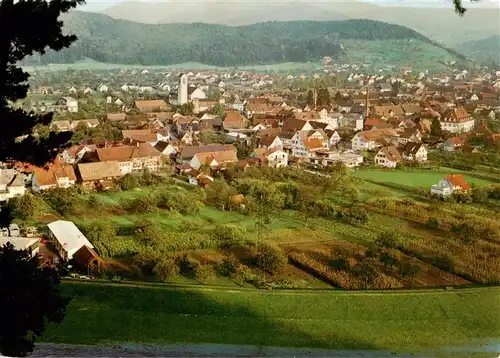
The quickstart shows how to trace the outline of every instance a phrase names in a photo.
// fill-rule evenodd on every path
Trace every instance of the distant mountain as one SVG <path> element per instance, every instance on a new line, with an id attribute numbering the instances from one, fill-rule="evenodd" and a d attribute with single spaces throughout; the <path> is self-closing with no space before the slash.
<path id="1" fill-rule="evenodd" d="M 324 55 L 346 62 L 353 61 L 367 63 L 378 61 L 383 64 L 406 65 L 424 60 L 434 62 L 455 59 L 460 56 L 452 51 L 446 50 L 424 36 L 406 27 L 368 20 L 353 20 L 320 22 L 308 21 L 280 22 L 270 22 L 238 27 L 200 23 L 190 24 L 172 24 L 152 25 L 114 19 L 104 15 L 81 12 L 72 12 L 64 18 L 66 32 L 76 34 L 80 39 L 70 47 L 60 52 L 49 52 L 43 56 L 32 56 L 24 64 L 71 63 L 88 58 L 101 62 L 127 64 L 158 65 L 167 65 L 188 62 L 200 62 L 206 64 L 226 67 L 291 62 L 319 61 Z"/>
<path id="2" fill-rule="evenodd" d="M 465 42 L 457 46 L 457 49 L 474 60 L 480 62 L 487 64 L 495 64 L 500 67 L 500 35 L 494 35 L 483 39 L 474 41 Z"/>
<path id="3" fill-rule="evenodd" d="M 200 22 L 238 26 L 270 21 L 312 20 L 319 21 L 353 19 L 369 19 L 397 24 L 411 28 L 435 40 L 449 44 L 479 39 L 499 33 L 500 13 L 497 8 L 469 8 L 465 16 L 461 17 L 454 12 L 451 5 L 445 8 L 435 7 L 430 8 L 402 6 L 382 6 L 354 0 L 345 1 L 327 0 L 271 1 L 266 2 L 241 0 L 205 0 L 175 1 L 171 0 L 158 2 L 138 2 L 130 1 L 119 3 L 105 10 L 104 13 L 114 18 L 146 23 L 191 23 Z"/>

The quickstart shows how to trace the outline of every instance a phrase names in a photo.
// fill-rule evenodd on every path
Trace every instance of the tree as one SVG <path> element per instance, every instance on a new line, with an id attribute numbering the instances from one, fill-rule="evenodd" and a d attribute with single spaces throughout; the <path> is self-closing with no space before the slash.
<path id="1" fill-rule="evenodd" d="M 287 263 L 287 259 L 282 250 L 276 246 L 272 246 L 268 244 L 260 245 L 257 253 L 257 257 L 259 264 L 259 268 L 273 275 L 277 274 L 283 271 Z"/>
<path id="2" fill-rule="evenodd" d="M 153 269 L 153 271 L 161 280 L 166 281 L 170 279 L 174 279 L 178 277 L 180 273 L 180 269 L 175 260 L 170 258 L 166 258 L 157 263 Z"/>
<path id="3" fill-rule="evenodd" d="M 65 315 L 66 309 L 70 299 L 62 296 L 59 286 L 61 280 L 62 270 L 51 267 L 41 267 L 38 258 L 25 250 L 15 250 L 13 246 L 9 243 L 0 248 L 0 353 L 9 356 L 25 356 L 33 351 L 35 340 L 42 335 L 48 322 L 61 323 Z"/>
<path id="4" fill-rule="evenodd" d="M 309 106 L 313 106 L 314 104 L 314 95 L 312 89 L 309 89 L 307 93 L 307 103 Z"/>
<path id="5" fill-rule="evenodd" d="M 194 105 L 192 102 L 188 102 L 183 104 L 179 107 L 178 108 L 178 112 L 182 115 L 186 116 L 193 115 L 194 111 Z"/>
<path id="6" fill-rule="evenodd" d="M 331 101 L 329 93 L 327 88 L 326 88 L 323 87 L 318 90 L 318 94 L 317 103 L 319 105 L 326 105 L 324 106 L 330 105 Z"/>
<path id="7" fill-rule="evenodd" d="M 225 116 L 225 108 L 223 104 L 219 103 L 217 103 L 212 107 L 210 112 L 214 115 L 223 120 Z"/>
<path id="8" fill-rule="evenodd" d="M 441 137 L 442 133 L 441 125 L 439 119 L 437 118 L 433 118 L 431 125 L 430 132 L 431 135 L 437 137 Z"/>
<path id="9" fill-rule="evenodd" d="M 57 51 L 67 47 L 76 40 L 75 35 L 62 35 L 62 22 L 58 20 L 59 16 L 80 4 L 84 4 L 84 0 L 32 1 L 26 1 L 2 0 L 0 4 L 0 117 L 4 122 L 0 136 L 0 161 L 17 160 L 38 165 L 42 165 L 54 159 L 58 152 L 70 145 L 71 132 L 51 133 L 46 137 L 38 137 L 33 132 L 33 128 L 37 125 L 48 125 L 52 119 L 53 113 L 40 114 L 12 108 L 11 104 L 26 97 L 27 93 L 29 74 L 18 65 L 20 61 L 36 52 L 44 54 L 47 48 Z M 16 139 L 23 136 L 28 136 L 21 140 Z"/>

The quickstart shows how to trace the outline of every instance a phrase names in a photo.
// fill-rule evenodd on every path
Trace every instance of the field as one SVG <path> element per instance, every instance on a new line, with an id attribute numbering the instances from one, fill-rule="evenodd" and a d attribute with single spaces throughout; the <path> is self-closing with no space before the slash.
<path id="1" fill-rule="evenodd" d="M 430 190 L 431 185 L 436 185 L 444 176 L 456 173 L 457 174 L 461 174 L 464 172 L 453 169 L 446 168 L 442 168 L 439 170 L 413 171 L 389 170 L 366 169 L 357 170 L 354 175 L 359 178 L 379 183 L 387 183 L 403 185 L 413 187 L 418 187 L 425 188 Z M 474 177 L 465 173 L 465 178 L 470 185 L 491 185 L 492 182 Z"/>
<path id="2" fill-rule="evenodd" d="M 499 288 L 464 289 L 456 291 L 416 291 L 373 293 L 324 292 L 298 291 L 272 292 L 240 289 L 224 290 L 219 288 L 201 289 L 162 286 L 79 283 L 65 282 L 62 290 L 73 297 L 67 317 L 61 326 L 50 326 L 43 340 L 54 343 L 88 344 L 92 345 L 126 343 L 134 344 L 215 343 L 292 347 L 314 347 L 336 349 L 385 349 L 402 352 L 422 352 L 449 347 L 476 345 L 499 338 L 500 310 L 498 304 Z"/>

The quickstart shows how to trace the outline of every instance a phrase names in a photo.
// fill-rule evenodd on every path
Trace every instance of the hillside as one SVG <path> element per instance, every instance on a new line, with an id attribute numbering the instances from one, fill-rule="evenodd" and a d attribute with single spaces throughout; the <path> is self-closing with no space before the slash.
<path id="1" fill-rule="evenodd" d="M 467 14 L 463 17 L 458 16 L 452 9 L 452 5 L 442 8 L 433 8 L 402 6 L 380 6 L 361 1 L 305 0 L 290 2 L 268 2 L 263 7 L 261 2 L 252 2 L 241 0 L 230 0 L 230 6 L 225 2 L 213 0 L 195 0 L 187 2 L 164 1 L 160 2 L 126 2 L 118 3 L 103 12 L 115 18 L 147 23 L 189 23 L 200 22 L 238 26 L 270 21 L 312 20 L 321 21 L 325 20 L 368 19 L 393 23 L 408 27 L 422 33 L 426 36 L 447 44 L 455 44 L 461 41 L 476 40 L 499 33 L 500 12 L 487 8 L 476 8 L 469 4 Z"/>
<path id="2" fill-rule="evenodd" d="M 73 12 L 64 19 L 66 32 L 77 34 L 79 40 L 69 48 L 58 53 L 50 52 L 43 56 L 35 56 L 27 60 L 24 64 L 71 63 L 88 58 L 96 61 L 109 63 L 153 65 L 168 65 L 189 62 L 196 62 L 223 67 L 268 64 L 284 62 L 300 62 L 317 61 L 324 56 L 330 56 L 340 61 L 370 62 L 371 56 L 366 54 L 364 48 L 376 48 L 375 54 L 387 52 L 386 56 L 382 56 L 384 64 L 407 65 L 413 62 L 416 55 L 420 57 L 423 53 L 412 53 L 411 49 L 415 47 L 418 51 L 431 52 L 436 60 L 447 60 L 456 56 L 441 48 L 419 33 L 402 26 L 367 20 L 354 20 L 319 22 L 307 21 L 283 22 L 270 22 L 238 27 L 200 23 L 192 24 L 170 24 L 152 25 L 114 19 L 104 15 L 80 12 Z M 359 41 L 366 41 L 368 46 L 358 46 Z"/>
<path id="3" fill-rule="evenodd" d="M 465 42 L 457 46 L 458 50 L 462 52 L 474 60 L 488 64 L 493 64 L 500 65 L 500 35 L 494 35 L 480 40 L 474 41 Z"/>

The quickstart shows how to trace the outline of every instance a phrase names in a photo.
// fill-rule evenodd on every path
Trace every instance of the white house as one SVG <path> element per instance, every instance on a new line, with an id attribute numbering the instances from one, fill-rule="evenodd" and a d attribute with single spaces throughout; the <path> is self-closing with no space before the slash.
<path id="1" fill-rule="evenodd" d="M 294 135 L 291 140 L 292 154 L 297 157 L 312 157 L 317 150 L 328 148 L 329 146 L 328 140 L 322 131 L 316 130 L 317 131 L 297 131 Z"/>
<path id="2" fill-rule="evenodd" d="M 25 191 L 24 178 L 22 174 L 17 172 L 15 169 L 0 169 L 0 201 L 6 201 L 11 198 L 24 195 Z"/>
<path id="3" fill-rule="evenodd" d="M 206 99 L 206 95 L 204 91 L 199 88 L 195 87 L 189 87 L 188 90 L 188 98 L 191 102 L 192 101 L 196 99 Z"/>
<path id="4" fill-rule="evenodd" d="M 276 135 L 265 135 L 267 136 L 262 136 L 259 141 L 259 147 L 262 148 L 269 148 L 267 149 L 275 148 L 283 150 L 284 146 L 284 144 L 280 137 Z"/>
<path id="5" fill-rule="evenodd" d="M 66 110 L 69 112 L 73 113 L 77 113 L 78 111 L 78 101 L 72 97 L 62 97 L 57 103 L 58 106 L 64 110 Z"/>
<path id="6" fill-rule="evenodd" d="M 428 158 L 428 151 L 426 147 L 423 143 L 419 143 L 409 142 L 409 143 L 405 145 L 402 149 L 402 156 L 404 160 L 412 161 L 417 162 L 426 162 Z"/>
<path id="7" fill-rule="evenodd" d="M 461 106 L 456 108 L 450 109 L 444 113 L 440 123 L 441 125 L 441 129 L 448 131 L 452 133 L 456 133 L 469 132 L 473 130 L 475 125 L 475 121 L 464 108 Z"/>
<path id="8" fill-rule="evenodd" d="M 264 148 L 258 148 L 253 150 L 254 151 L 252 156 L 260 159 L 262 163 L 271 167 L 277 168 L 282 167 L 286 167 L 288 164 L 288 154 L 282 150 L 275 148 L 268 149 Z"/>
<path id="9" fill-rule="evenodd" d="M 49 235 L 54 246 L 63 260 L 70 260 L 78 250 L 84 246 L 91 248 L 95 248 L 93 246 L 73 222 L 68 221 L 58 220 L 47 225 L 49 229 L 50 233 Z"/>
<path id="10" fill-rule="evenodd" d="M 97 88 L 97 92 L 98 91 L 103 93 L 108 92 L 109 88 L 108 86 L 104 84 L 100 84 Z"/>
<path id="11" fill-rule="evenodd" d="M 194 155 L 190 162 L 190 166 L 194 169 L 199 169 L 205 165 L 213 169 L 217 169 L 222 165 L 226 165 L 231 163 L 235 163 L 238 161 L 236 149 L 228 149 L 226 150 L 211 152 L 199 152 Z"/>
<path id="12" fill-rule="evenodd" d="M 55 164 L 51 166 L 47 169 L 38 167 L 35 167 L 33 176 L 32 181 L 32 191 L 38 192 L 58 187 L 63 188 L 67 188 L 75 185 L 76 180 L 76 176 L 74 170 L 72 166 L 68 165 Z"/>
<path id="13" fill-rule="evenodd" d="M 31 254 L 31 256 L 35 256 L 39 251 L 40 238 L 26 237 L 10 237 L 0 236 L 0 246 L 4 246 L 5 244 L 9 243 L 13 245 L 15 250 L 28 250 Z"/>
<path id="14" fill-rule="evenodd" d="M 379 166 L 383 166 L 389 168 L 395 168 L 397 164 L 401 162 L 402 158 L 398 150 L 395 146 L 389 146 L 385 147 L 382 147 L 378 152 L 375 157 L 375 164 Z"/>
<path id="15" fill-rule="evenodd" d="M 381 146 L 380 140 L 384 138 L 397 138 L 398 136 L 394 129 L 388 128 L 382 129 L 374 129 L 367 131 L 362 131 L 355 134 L 351 141 L 352 149 L 355 151 L 373 150 Z"/>
<path id="16" fill-rule="evenodd" d="M 85 155 L 86 153 L 95 151 L 98 148 L 94 145 L 81 145 L 77 146 L 73 146 L 64 150 L 62 154 L 62 158 L 65 163 L 70 164 L 75 164 L 79 162 Z"/>
<path id="17" fill-rule="evenodd" d="M 436 185 L 431 185 L 431 194 L 436 195 L 443 196 L 443 197 L 452 195 L 453 193 L 462 192 L 466 192 L 470 190 L 470 186 L 467 183 L 464 176 L 461 174 L 453 174 L 445 177 Z"/>

